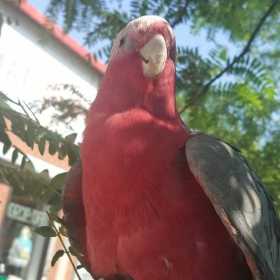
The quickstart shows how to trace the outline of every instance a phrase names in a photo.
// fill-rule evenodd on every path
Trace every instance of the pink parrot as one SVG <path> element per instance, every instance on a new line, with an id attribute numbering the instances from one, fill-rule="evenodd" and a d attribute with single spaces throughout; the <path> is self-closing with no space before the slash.
<path id="1" fill-rule="evenodd" d="M 236 149 L 216 138 L 202 134 L 194 134 L 183 125 L 175 106 L 175 57 L 176 51 L 174 34 L 167 21 L 157 16 L 144 16 L 132 21 L 119 33 L 114 41 L 108 68 L 103 80 L 96 99 L 90 108 L 83 142 L 81 146 L 81 164 L 77 164 L 71 171 L 66 184 L 64 196 L 64 206 L 65 218 L 71 240 L 85 256 L 81 259 L 93 276 L 116 280 L 134 279 L 141 280 L 280 280 L 280 227 L 273 205 L 264 188 L 240 154 Z"/>

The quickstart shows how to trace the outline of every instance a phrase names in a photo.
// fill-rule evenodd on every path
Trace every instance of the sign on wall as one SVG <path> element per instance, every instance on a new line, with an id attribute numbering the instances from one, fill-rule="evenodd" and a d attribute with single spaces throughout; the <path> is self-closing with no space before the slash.
<path id="1" fill-rule="evenodd" d="M 48 223 L 48 218 L 46 213 L 33 208 L 12 202 L 8 204 L 7 213 L 7 217 L 14 220 L 34 226 L 39 227 L 37 226 L 47 225 Z"/>

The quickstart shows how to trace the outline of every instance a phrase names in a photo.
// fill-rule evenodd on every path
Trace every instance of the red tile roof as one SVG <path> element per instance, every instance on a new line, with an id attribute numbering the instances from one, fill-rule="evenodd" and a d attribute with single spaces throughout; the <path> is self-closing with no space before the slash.
<path id="1" fill-rule="evenodd" d="M 64 32 L 61 27 L 60 27 L 45 16 L 33 6 L 26 0 L 20 0 L 18 6 L 18 7 L 23 13 L 29 17 L 35 22 L 44 28 L 53 35 L 52 36 L 67 47 L 83 59 L 87 61 L 96 72 L 97 70 L 100 74 L 104 74 L 106 70 L 106 65 L 100 61 L 94 58 L 88 50 L 80 45 L 78 42 Z"/>

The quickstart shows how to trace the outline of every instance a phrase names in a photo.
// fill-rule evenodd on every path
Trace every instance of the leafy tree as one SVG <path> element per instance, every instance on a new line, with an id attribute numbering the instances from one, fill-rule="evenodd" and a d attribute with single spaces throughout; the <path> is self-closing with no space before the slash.
<path id="1" fill-rule="evenodd" d="M 60 197 L 62 190 L 65 174 L 59 174 L 51 180 L 46 170 L 39 174 L 35 174 L 33 166 L 28 156 L 18 149 L 17 147 L 13 146 L 8 134 L 10 132 L 14 133 L 32 149 L 37 146 L 41 156 L 47 152 L 52 155 L 58 154 L 58 158 L 63 159 L 67 157 L 70 165 L 75 163 L 79 156 L 79 147 L 74 144 L 76 136 L 76 134 L 71 134 L 64 137 L 41 126 L 35 117 L 32 117 L 28 111 L 28 107 L 24 106 L 20 101 L 16 102 L 12 100 L 4 94 L 0 92 L 0 141 L 2 144 L 2 151 L 4 155 L 11 151 L 11 160 L 14 165 L 9 164 L 3 161 L 0 162 L 0 180 L 6 182 L 15 188 L 14 195 L 19 196 L 26 196 L 31 204 L 36 205 L 48 204 L 53 206 L 57 210 L 60 205 Z"/>
<path id="2" fill-rule="evenodd" d="M 278 73 L 279 57 L 279 23 L 278 25 L 280 6 L 278 0 L 248 0 L 229 1 L 221 0 L 145 0 L 137 1 L 105 0 L 93 1 L 51 0 L 47 14 L 54 18 L 62 17 L 65 31 L 77 30 L 84 35 L 84 42 L 99 57 L 108 58 L 112 40 L 118 31 L 130 20 L 141 15 L 150 14 L 156 14 L 165 17 L 171 24 L 173 28 L 189 28 L 195 35 L 203 31 L 207 33 L 207 38 L 214 46 L 207 56 L 201 54 L 198 49 L 190 48 L 185 38 L 186 43 L 178 47 L 177 66 L 177 104 L 184 120 L 192 128 L 216 135 L 239 147 L 248 159 L 264 182 L 271 190 L 280 210 L 280 175 L 278 171 L 280 166 L 279 149 L 279 141 L 280 129 L 278 125 L 279 118 L 274 117 L 279 115 Z M 221 31 L 227 36 L 228 40 L 237 50 L 234 56 L 219 38 Z M 94 49 L 97 44 L 99 49 Z"/>

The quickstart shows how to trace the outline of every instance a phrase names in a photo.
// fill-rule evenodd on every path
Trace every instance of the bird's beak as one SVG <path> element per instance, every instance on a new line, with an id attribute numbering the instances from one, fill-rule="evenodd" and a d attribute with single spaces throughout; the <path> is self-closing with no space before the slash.
<path id="1" fill-rule="evenodd" d="M 153 37 L 141 48 L 139 52 L 142 59 L 143 72 L 146 77 L 153 78 L 155 77 L 162 72 L 165 66 L 166 61 L 167 57 L 167 48 L 165 40 L 163 36 L 159 34 L 158 34 Z"/>

